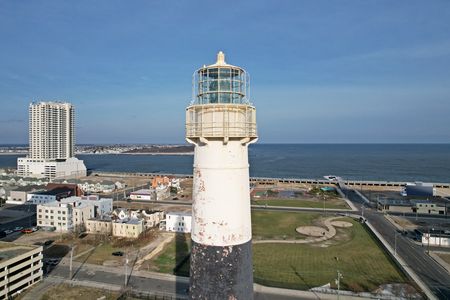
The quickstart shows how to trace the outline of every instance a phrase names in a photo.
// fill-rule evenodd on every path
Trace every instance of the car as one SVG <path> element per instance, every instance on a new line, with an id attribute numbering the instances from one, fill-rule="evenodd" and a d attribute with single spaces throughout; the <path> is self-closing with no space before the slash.
<path id="1" fill-rule="evenodd" d="M 9 230 L 6 230 L 4 231 L 6 235 L 7 234 L 8 235 L 13 233 L 15 231 Z"/>
<path id="2" fill-rule="evenodd" d="M 61 260 L 54 258 L 52 258 L 48 260 L 47 263 L 52 266 L 56 266 L 60 261 Z"/>
<path id="3" fill-rule="evenodd" d="M 113 252 L 112 255 L 115 256 L 123 256 L 124 253 L 121 251 L 115 251 L 117 252 Z"/>
<path id="4" fill-rule="evenodd" d="M 19 226 L 17 227 L 15 227 L 14 230 L 16 232 L 20 231 L 24 228 Z"/>
<path id="5" fill-rule="evenodd" d="M 38 231 L 40 229 L 36 227 L 32 227 L 31 230 L 34 232 Z"/>
<path id="6" fill-rule="evenodd" d="M 28 229 L 22 229 L 21 232 L 27 234 L 31 233 L 34 231 L 30 228 L 26 228 Z"/>
<path id="7" fill-rule="evenodd" d="M 54 241 L 52 240 L 48 240 L 44 242 L 44 245 L 47 246 L 51 245 Z"/>

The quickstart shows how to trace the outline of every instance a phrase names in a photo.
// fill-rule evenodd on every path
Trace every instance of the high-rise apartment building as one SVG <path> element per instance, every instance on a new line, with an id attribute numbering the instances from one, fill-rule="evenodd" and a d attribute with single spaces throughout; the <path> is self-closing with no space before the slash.
<path id="1" fill-rule="evenodd" d="M 86 175 L 86 168 L 83 162 L 74 157 L 75 132 L 74 127 L 74 119 L 75 115 L 73 105 L 69 103 L 57 102 L 36 102 L 29 105 L 29 145 L 30 149 L 28 157 L 22 158 L 18 158 L 18 164 L 17 171 L 18 175 L 23 176 L 43 177 L 51 179 L 59 177 L 77 177 Z"/>
<path id="2" fill-rule="evenodd" d="M 36 159 L 67 159 L 74 156 L 74 107 L 70 103 L 50 102 L 40 102 L 38 103 L 31 103 L 29 107 L 29 135 L 30 157 Z"/>

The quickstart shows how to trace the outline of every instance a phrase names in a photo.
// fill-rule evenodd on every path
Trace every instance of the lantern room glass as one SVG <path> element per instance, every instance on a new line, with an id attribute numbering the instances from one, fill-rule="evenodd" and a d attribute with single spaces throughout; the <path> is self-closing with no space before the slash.
<path id="1" fill-rule="evenodd" d="M 246 96 L 246 74 L 244 70 L 240 68 L 231 66 L 211 66 L 209 67 L 205 67 L 197 71 L 195 82 L 197 95 L 196 96 L 198 104 L 214 104 L 218 103 L 233 104 L 243 104 L 247 103 Z"/>

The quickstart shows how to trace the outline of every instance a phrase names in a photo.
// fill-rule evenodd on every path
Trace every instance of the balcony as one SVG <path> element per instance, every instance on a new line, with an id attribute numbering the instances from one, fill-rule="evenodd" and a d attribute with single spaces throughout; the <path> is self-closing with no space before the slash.
<path id="1" fill-rule="evenodd" d="M 191 105 L 186 110 L 186 137 L 191 139 L 204 138 L 242 139 L 247 138 L 253 139 L 257 138 L 256 119 L 256 110 L 253 106 L 245 104 L 206 104 L 202 105 Z"/>

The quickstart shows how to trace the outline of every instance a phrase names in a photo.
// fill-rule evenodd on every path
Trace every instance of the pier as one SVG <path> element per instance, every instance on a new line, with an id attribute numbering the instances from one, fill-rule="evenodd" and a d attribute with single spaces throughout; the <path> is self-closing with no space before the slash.
<path id="1" fill-rule="evenodd" d="M 259 177 L 250 177 L 250 182 L 254 183 L 271 185 L 279 183 L 306 184 L 320 184 L 324 185 L 331 184 L 338 184 L 338 182 L 324 179 L 314 179 L 292 178 L 281 178 Z M 145 177 L 152 178 L 158 176 L 162 176 L 184 178 L 193 178 L 193 176 L 188 174 L 153 173 L 122 172 L 105 172 L 93 171 L 90 176 L 99 176 L 122 177 L 124 176 L 129 177 Z M 402 187 L 406 185 L 407 181 L 377 181 L 355 180 L 343 180 L 340 181 L 347 186 L 356 187 L 366 187 L 370 186 L 377 187 Z M 441 188 L 450 189 L 450 183 L 433 183 L 434 188 Z"/>

